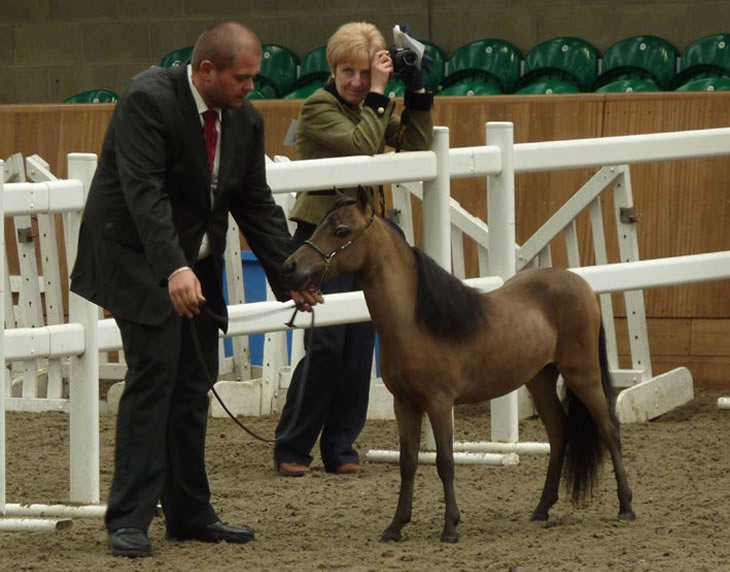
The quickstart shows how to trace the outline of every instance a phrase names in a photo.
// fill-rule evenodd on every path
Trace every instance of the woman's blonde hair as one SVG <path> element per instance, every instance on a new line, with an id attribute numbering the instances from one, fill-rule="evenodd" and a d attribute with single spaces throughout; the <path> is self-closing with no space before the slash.
<path id="1" fill-rule="evenodd" d="M 336 32 L 329 38 L 326 50 L 327 59 L 332 75 L 338 64 L 364 58 L 371 61 L 377 51 L 386 49 L 386 43 L 382 34 L 373 24 L 365 22 L 350 22 L 340 26 Z"/>

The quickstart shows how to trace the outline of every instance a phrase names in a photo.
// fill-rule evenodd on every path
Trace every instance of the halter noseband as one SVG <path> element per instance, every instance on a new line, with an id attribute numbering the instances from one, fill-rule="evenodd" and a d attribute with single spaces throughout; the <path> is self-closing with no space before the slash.
<path id="1" fill-rule="evenodd" d="M 326 254 L 320 247 L 310 240 L 305 240 L 304 243 L 314 249 L 317 253 L 321 255 L 324 261 L 325 266 L 319 281 L 319 285 L 323 283 L 329 271 L 330 265 L 337 254 L 343 251 L 353 244 L 357 239 L 361 237 L 372 224 L 375 216 L 375 212 L 372 208 L 370 218 L 364 227 L 350 239 L 330 252 Z"/>

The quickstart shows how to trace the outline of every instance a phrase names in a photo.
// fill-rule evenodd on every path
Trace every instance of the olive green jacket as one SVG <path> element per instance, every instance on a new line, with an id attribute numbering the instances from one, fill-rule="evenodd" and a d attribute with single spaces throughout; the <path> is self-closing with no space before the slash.
<path id="1" fill-rule="evenodd" d="M 431 147 L 433 123 L 432 112 L 433 95 L 429 93 L 405 93 L 405 110 L 402 118 L 394 113 L 395 102 L 382 94 L 369 93 L 362 105 L 349 104 L 339 97 L 333 83 L 311 95 L 304 103 L 298 120 L 296 132 L 296 159 L 311 159 L 357 155 L 373 155 L 383 152 L 387 145 L 399 150 L 425 150 Z M 314 224 L 319 223 L 336 200 L 333 188 L 300 194 L 290 214 L 292 220 Z M 338 189 L 346 193 L 352 193 L 353 189 Z"/>

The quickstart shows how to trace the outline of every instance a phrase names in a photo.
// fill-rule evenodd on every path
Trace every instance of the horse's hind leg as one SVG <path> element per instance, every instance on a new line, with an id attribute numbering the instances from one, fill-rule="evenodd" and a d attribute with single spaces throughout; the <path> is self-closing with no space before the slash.
<path id="1" fill-rule="evenodd" d="M 460 515 L 455 496 L 454 485 L 453 431 L 452 408 L 450 404 L 448 406 L 428 411 L 434 434 L 436 446 L 436 458 L 437 470 L 443 486 L 445 499 L 444 527 L 440 538 L 441 542 L 454 543 L 458 542 L 458 534 L 456 527 L 460 520 Z"/>
<path id="2" fill-rule="evenodd" d="M 526 385 L 532 397 L 535 407 L 546 429 L 550 446 L 550 452 L 546 477 L 542 493 L 539 501 L 531 516 L 532 521 L 546 521 L 549 517 L 549 510 L 557 501 L 559 497 L 559 487 L 565 452 L 565 430 L 566 416 L 556 391 L 556 385 L 558 374 L 552 365 L 546 367 Z"/>
<path id="3" fill-rule="evenodd" d="M 401 481 L 397 508 L 390 525 L 386 528 L 381 537 L 381 541 L 401 541 L 401 528 L 410 521 L 412 514 L 412 505 L 415 475 L 417 469 L 423 411 L 414 405 L 405 403 L 394 396 L 394 410 L 399 429 L 400 451 L 399 461 Z"/>
<path id="4" fill-rule="evenodd" d="M 573 389 L 577 396 L 584 404 L 595 423 L 601 440 L 611 456 L 613 466 L 617 484 L 617 491 L 619 502 L 619 512 L 618 519 L 626 521 L 633 521 L 635 516 L 632 506 L 632 492 L 628 483 L 622 458 L 619 423 L 610 411 L 611 405 L 611 396 L 606 396 L 597 383 L 584 388 Z"/>

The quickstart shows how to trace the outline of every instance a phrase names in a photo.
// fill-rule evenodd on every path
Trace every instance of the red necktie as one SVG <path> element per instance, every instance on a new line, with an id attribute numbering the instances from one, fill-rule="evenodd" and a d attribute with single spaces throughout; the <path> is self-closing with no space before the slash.
<path id="1" fill-rule="evenodd" d="M 218 116 L 218 111 L 211 109 L 209 109 L 202 113 L 204 120 L 204 124 L 203 128 L 209 163 L 210 173 L 213 173 L 218 134 L 216 123 Z"/>

